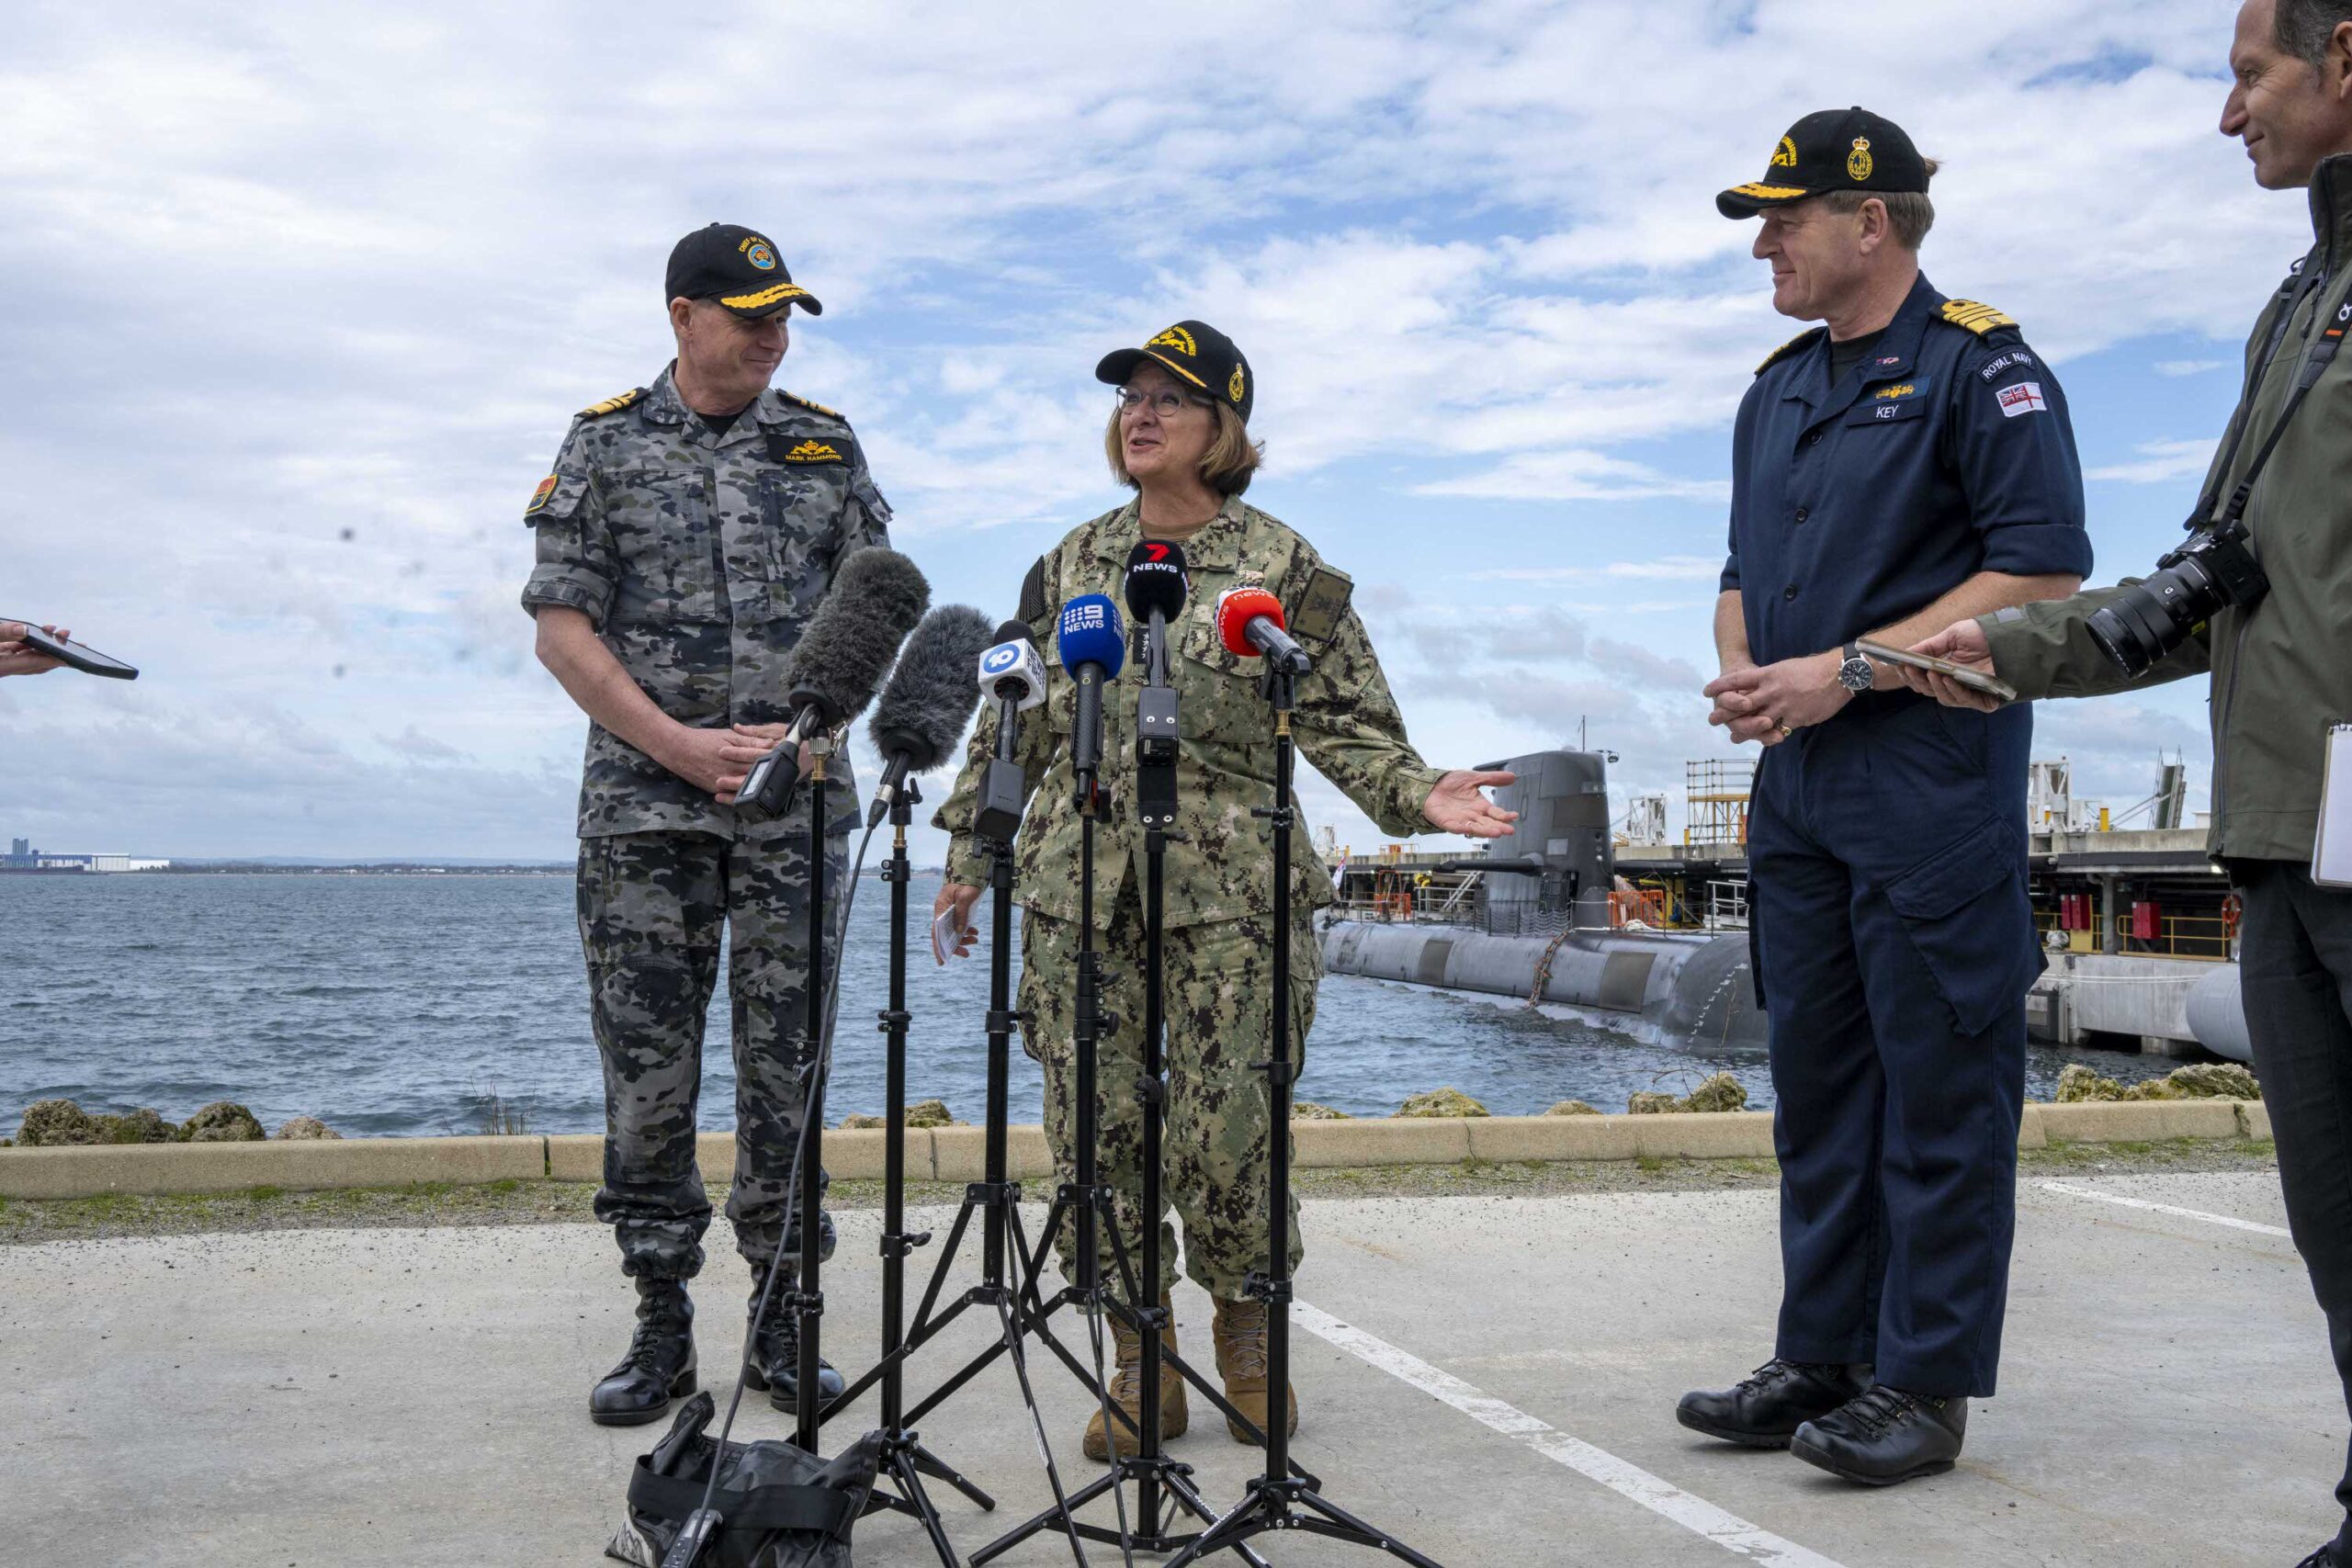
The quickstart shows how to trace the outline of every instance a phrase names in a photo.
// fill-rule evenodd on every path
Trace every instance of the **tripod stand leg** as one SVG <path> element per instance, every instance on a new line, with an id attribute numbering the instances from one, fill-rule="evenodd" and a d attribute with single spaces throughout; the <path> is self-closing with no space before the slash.
<path id="1" fill-rule="evenodd" d="M 1068 1523 L 1067 1535 L 1077 1568 L 1091 1568 L 1065 1491 L 1027 1369 L 1026 1358 L 1020 1347 L 1020 1333 L 1010 1303 L 1000 1299 L 999 1305 L 1005 1349 L 1012 1359 L 1057 1506 Z"/>

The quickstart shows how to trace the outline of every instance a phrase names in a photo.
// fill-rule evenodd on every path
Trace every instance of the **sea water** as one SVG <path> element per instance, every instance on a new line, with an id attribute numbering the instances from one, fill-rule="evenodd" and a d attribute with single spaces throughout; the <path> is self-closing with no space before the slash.
<path id="1" fill-rule="evenodd" d="M 314 1114 L 348 1137 L 481 1131 L 490 1097 L 518 1111 L 533 1133 L 600 1131 L 604 1104 L 569 871 L 542 874 L 173 874 L 0 875 L 0 1134 L 12 1134 L 28 1103 L 65 1097 L 94 1111 L 151 1106 L 175 1121 L 216 1099 L 246 1103 L 270 1129 L 295 1114 Z M 1577 1020 L 1548 1017 L 1507 998 L 1449 993 L 1353 976 L 1327 976 L 1297 1096 L 1358 1115 L 1386 1115 L 1410 1094 L 1451 1085 L 1500 1114 L 1534 1113 L 1567 1098 L 1619 1111 L 1635 1089 L 1686 1091 L 1712 1071 L 1734 1073 L 1757 1108 L 1772 1102 L 1761 1049 L 1675 1048 Z M 955 1117 L 978 1122 L 984 1110 L 987 917 L 974 955 L 936 967 L 928 951 L 928 912 L 939 878 L 919 874 L 910 885 L 910 1098 L 944 1098 Z M 857 888 L 843 966 L 828 1119 L 881 1110 L 884 1043 L 875 1018 L 886 1000 L 889 888 L 869 874 Z M 722 973 L 706 1038 L 699 1119 L 705 1129 L 731 1126 L 735 1087 Z M 2104 1075 L 2143 1078 L 2172 1064 L 2130 1055 L 2033 1050 L 2029 1095 L 2048 1099 L 2064 1061 L 2087 1061 Z M 1040 1120 L 1040 1072 L 1015 1046 L 1011 1084 L 1014 1121 Z"/>

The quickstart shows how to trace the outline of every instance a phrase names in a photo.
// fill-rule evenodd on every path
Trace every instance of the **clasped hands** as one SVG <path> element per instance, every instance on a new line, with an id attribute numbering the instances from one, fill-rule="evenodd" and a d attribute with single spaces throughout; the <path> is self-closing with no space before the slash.
<path id="1" fill-rule="evenodd" d="M 1827 720 L 1855 695 L 1838 681 L 1842 652 L 1835 651 L 1759 666 L 1748 664 L 1727 670 L 1702 692 L 1714 702 L 1708 722 L 1726 728 L 1736 742 L 1754 741 L 1768 748 L 1788 739 L 1797 729 Z M 1941 673 L 1905 665 L 1874 662 L 1878 690 L 1898 684 L 1950 706 L 1991 713 L 2001 705 L 2000 699 L 1962 685 Z M 1939 633 L 1912 646 L 1911 652 L 1963 666 L 1989 675 L 1996 671 L 1984 629 L 1973 618 L 1962 620 Z"/>

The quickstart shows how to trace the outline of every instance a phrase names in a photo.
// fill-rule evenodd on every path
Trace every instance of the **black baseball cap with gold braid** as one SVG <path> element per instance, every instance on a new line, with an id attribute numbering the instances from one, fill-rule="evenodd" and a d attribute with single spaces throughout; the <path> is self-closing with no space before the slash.
<path id="1" fill-rule="evenodd" d="M 821 303 L 793 282 L 775 246 L 762 233 L 741 226 L 712 223 L 682 238 L 672 251 L 665 276 L 665 299 L 714 299 L 738 317 L 753 320 L 768 317 L 797 304 L 812 315 L 822 313 Z"/>
<path id="2" fill-rule="evenodd" d="M 1928 192 L 1928 167 L 1907 134 L 1894 122 L 1856 106 L 1846 110 L 1826 110 L 1804 116 L 1777 143 L 1762 179 L 1726 189 L 1716 197 L 1717 207 L 1725 218 L 1745 219 L 1766 209 L 1835 191 L 1854 191 L 1883 195 Z"/>
<path id="3" fill-rule="evenodd" d="M 1097 379 L 1108 385 L 1123 385 L 1139 364 L 1148 359 L 1163 366 L 1181 381 L 1205 393 L 1234 410 L 1246 424 L 1254 403 L 1255 378 L 1244 355 L 1229 337 L 1198 320 L 1182 321 L 1148 340 L 1142 348 L 1115 350 L 1097 365 Z"/>

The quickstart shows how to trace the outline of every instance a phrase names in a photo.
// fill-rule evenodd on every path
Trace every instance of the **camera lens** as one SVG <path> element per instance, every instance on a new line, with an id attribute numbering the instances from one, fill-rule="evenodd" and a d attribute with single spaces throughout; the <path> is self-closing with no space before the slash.
<path id="1" fill-rule="evenodd" d="M 2225 602 L 2212 577 L 2194 554 L 2182 554 L 2139 583 L 2123 587 L 2116 597 L 2087 618 L 2086 629 L 2096 644 L 2128 677 L 2137 678 L 2180 646 L 2195 625 L 2207 618 Z"/>

